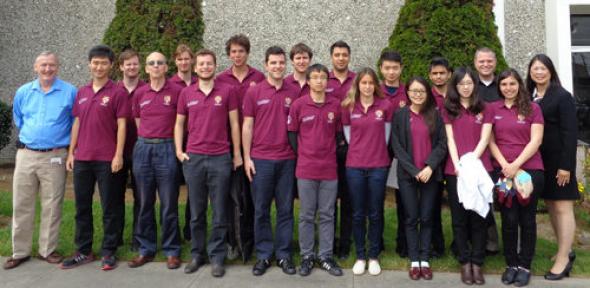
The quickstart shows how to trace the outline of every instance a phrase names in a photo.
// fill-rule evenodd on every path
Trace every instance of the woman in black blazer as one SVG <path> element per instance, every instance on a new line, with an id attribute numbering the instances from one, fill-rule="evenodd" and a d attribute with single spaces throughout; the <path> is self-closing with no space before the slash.
<path id="1" fill-rule="evenodd" d="M 390 142 L 393 150 L 399 161 L 397 170 L 401 200 L 404 208 L 405 218 L 398 221 L 404 221 L 407 241 L 408 253 L 411 263 L 409 274 L 410 278 L 414 280 L 421 278 L 428 280 L 432 279 L 432 271 L 429 265 L 430 248 L 432 229 L 432 215 L 438 191 L 438 184 L 442 179 L 442 163 L 447 153 L 447 142 L 443 122 L 436 108 L 436 104 L 429 85 L 427 81 L 420 77 L 414 77 L 407 82 L 406 89 L 410 104 L 398 110 L 394 117 L 392 124 L 392 134 Z"/>
<path id="2" fill-rule="evenodd" d="M 569 275 L 575 256 L 572 247 L 575 231 L 574 201 L 579 199 L 576 177 L 576 156 L 577 134 L 577 123 L 575 105 L 572 95 L 561 86 L 559 78 L 551 59 L 543 54 L 538 54 L 532 58 L 529 64 L 527 82 L 528 90 L 532 91 L 534 100 L 541 107 L 545 123 L 543 141 L 540 149 L 545 168 L 545 185 L 541 195 L 544 199 L 550 215 L 552 226 L 558 242 L 558 249 L 553 266 L 544 276 L 549 280 L 558 280 Z"/>

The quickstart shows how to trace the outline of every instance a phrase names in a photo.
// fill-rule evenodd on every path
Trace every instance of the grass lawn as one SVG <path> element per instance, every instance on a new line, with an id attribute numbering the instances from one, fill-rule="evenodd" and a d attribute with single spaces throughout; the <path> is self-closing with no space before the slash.
<path id="1" fill-rule="evenodd" d="M 384 234 L 386 250 L 381 255 L 381 266 L 385 269 L 406 270 L 408 266 L 408 259 L 400 258 L 394 251 L 396 219 L 395 208 L 385 208 L 385 230 Z M 58 251 L 65 255 L 70 255 L 75 251 L 74 238 L 75 212 L 74 201 L 66 199 L 64 203 L 59 246 Z M 443 209 L 443 226 L 447 250 L 447 254 L 442 258 L 432 260 L 431 265 L 435 271 L 459 271 L 459 264 L 450 253 L 448 248 L 452 238 L 450 213 L 448 209 Z M 556 244 L 546 239 L 538 238 L 535 258 L 533 262 L 533 273 L 542 276 L 551 266 L 551 258 L 557 249 Z M 577 256 L 573 271 L 574 276 L 590 277 L 590 250 L 575 249 Z M 117 255 L 120 259 L 129 260 L 137 254 L 130 251 L 129 243 L 131 238 L 130 230 L 132 219 L 132 205 L 127 203 L 126 214 L 125 245 L 118 250 Z M 100 248 L 102 229 L 100 204 L 96 201 L 93 206 L 94 216 L 94 252 L 98 253 Z M 11 236 L 10 225 L 0 226 L 0 255 L 11 256 Z M 12 193 L 0 191 L 0 217 L 9 220 L 12 214 Z M 497 255 L 486 258 L 485 268 L 488 273 L 501 273 L 505 266 L 503 255 Z M 590 226 L 590 216 L 585 212 L 577 211 L 578 224 Z M 184 242 L 182 246 L 182 257 L 186 261 L 190 258 L 190 243 Z M 351 268 L 354 262 L 353 252 L 347 260 L 339 262 L 343 267 Z M 181 203 L 179 208 L 181 228 L 184 224 L 184 203 Z M 38 233 L 35 232 L 33 243 L 33 253 L 36 253 Z M 295 225 L 295 234 L 293 240 L 294 247 L 297 247 L 297 225 Z M 35 231 L 38 231 L 39 206 L 37 203 L 37 226 Z M 157 259 L 164 260 L 164 256 L 158 252 Z M 299 263 L 298 253 L 295 251 L 295 262 Z M 298 205 L 296 201 L 295 214 L 297 220 Z M 537 218 L 549 217 L 545 214 L 539 214 Z M 241 260 L 236 260 L 231 264 L 242 264 Z M 248 264 L 254 264 L 253 260 Z M 498 214 L 496 219 L 500 219 Z"/>

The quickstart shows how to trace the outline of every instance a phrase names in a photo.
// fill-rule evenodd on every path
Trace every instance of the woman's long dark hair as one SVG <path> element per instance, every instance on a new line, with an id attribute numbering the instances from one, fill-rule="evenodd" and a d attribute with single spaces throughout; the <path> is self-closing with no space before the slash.
<path id="1" fill-rule="evenodd" d="M 536 83 L 532 79 L 530 70 L 535 61 L 538 61 L 544 65 L 549 71 L 551 77 L 550 78 L 549 88 L 557 87 L 561 87 L 561 83 L 558 75 L 554 65 L 551 59 L 547 55 L 543 54 L 538 54 L 533 57 L 529 63 L 527 73 L 526 86 L 528 91 L 532 93 L 536 87 Z"/>
<path id="2" fill-rule="evenodd" d="M 437 116 L 436 103 L 429 84 L 423 77 L 415 76 L 409 79 L 405 87 L 406 91 L 406 96 L 407 94 L 409 99 L 409 89 L 411 85 L 415 82 L 419 83 L 425 88 L 427 97 L 425 102 L 422 106 L 419 112 L 423 116 L 426 123 L 428 127 L 431 136 L 435 134 Z"/>
<path id="3" fill-rule="evenodd" d="M 478 90 L 479 77 L 471 69 L 463 67 L 459 67 L 454 72 L 450 81 L 449 82 L 447 90 L 447 95 L 444 106 L 451 118 L 454 119 L 458 117 L 461 111 L 461 103 L 460 101 L 461 97 L 459 92 L 457 86 L 466 76 L 469 76 L 473 82 L 473 90 L 469 102 L 469 107 L 466 109 L 475 116 L 484 110 L 484 101 L 479 97 Z"/>
<path id="4" fill-rule="evenodd" d="M 519 115 L 529 116 L 532 111 L 531 99 L 530 94 L 526 88 L 521 77 L 517 71 L 513 68 L 509 68 L 498 75 L 498 95 L 504 99 L 504 96 L 501 91 L 501 82 L 506 79 L 510 77 L 515 78 L 519 86 L 518 93 L 515 100 L 515 104 Z"/>

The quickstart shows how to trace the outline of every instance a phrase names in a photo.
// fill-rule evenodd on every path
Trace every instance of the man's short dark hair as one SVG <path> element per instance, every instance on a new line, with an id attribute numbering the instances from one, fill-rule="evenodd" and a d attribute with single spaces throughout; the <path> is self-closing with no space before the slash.
<path id="1" fill-rule="evenodd" d="M 345 48 L 347 49 L 349 54 L 350 54 L 351 50 L 349 45 L 345 42 L 342 40 L 338 40 L 340 41 L 337 41 L 330 46 L 330 55 L 332 55 L 335 48 Z"/>
<path id="2" fill-rule="evenodd" d="M 403 65 L 402 58 L 400 54 L 396 51 L 392 50 L 385 50 L 381 53 L 378 63 L 380 67 L 382 65 L 384 61 L 388 61 L 400 63 L 398 64 Z"/>
<path id="3" fill-rule="evenodd" d="M 118 59 L 119 65 L 123 65 L 124 61 L 128 60 L 134 57 L 137 57 L 139 61 L 139 54 L 134 50 L 130 48 L 129 48 L 120 53 Z"/>
<path id="4" fill-rule="evenodd" d="M 298 54 L 307 53 L 310 59 L 311 60 L 313 56 L 313 53 L 311 48 L 305 44 L 303 43 L 297 43 L 299 44 L 295 44 L 291 49 L 289 55 L 290 59 L 293 60 L 295 55 Z"/>
<path id="5" fill-rule="evenodd" d="M 200 56 L 206 56 L 208 55 L 212 57 L 214 61 L 214 64 L 216 64 L 216 54 L 211 50 L 204 48 L 203 48 L 199 50 L 195 53 L 195 59 Z"/>
<path id="6" fill-rule="evenodd" d="M 429 65 L 429 72 L 436 66 L 443 66 L 447 71 L 452 72 L 452 70 L 449 63 L 447 59 L 443 57 L 434 57 L 431 61 Z"/>
<path id="7" fill-rule="evenodd" d="M 226 42 L 226 54 L 229 55 L 231 49 L 231 45 L 237 45 L 241 46 L 245 49 L 248 54 L 250 53 L 250 41 L 248 37 L 246 35 L 242 34 L 238 34 L 229 38 Z"/>
<path id="8" fill-rule="evenodd" d="M 310 80 L 311 73 L 314 72 L 324 72 L 326 75 L 327 76 L 329 75 L 329 71 L 327 67 L 321 64 L 317 63 L 308 67 L 308 68 L 306 71 L 306 80 Z"/>
<path id="9" fill-rule="evenodd" d="M 115 54 L 112 49 L 108 46 L 104 45 L 96 45 L 89 50 L 88 57 L 88 61 L 92 61 L 93 58 L 108 58 L 111 63 L 113 63 L 115 59 Z"/>
<path id="10" fill-rule="evenodd" d="M 265 63 L 267 63 L 269 59 L 270 55 L 281 55 L 286 56 L 286 54 L 283 48 L 279 46 L 270 46 L 265 52 Z"/>

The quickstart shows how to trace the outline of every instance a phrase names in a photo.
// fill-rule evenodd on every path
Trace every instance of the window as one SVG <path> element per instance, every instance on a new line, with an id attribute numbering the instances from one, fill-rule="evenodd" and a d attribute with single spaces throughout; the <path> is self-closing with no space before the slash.
<path id="1" fill-rule="evenodd" d="M 576 99 L 578 112 L 577 112 L 579 132 L 578 138 L 586 143 L 590 143 L 590 6 L 578 6 L 572 4 L 570 12 L 571 48 L 571 52 L 573 87 L 573 94 Z"/>

